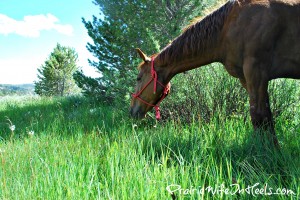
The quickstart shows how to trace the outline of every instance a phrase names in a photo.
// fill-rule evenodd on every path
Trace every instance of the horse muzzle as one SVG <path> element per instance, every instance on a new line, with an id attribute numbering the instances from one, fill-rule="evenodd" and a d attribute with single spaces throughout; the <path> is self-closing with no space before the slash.
<path id="1" fill-rule="evenodd" d="M 130 110 L 130 116 L 135 119 L 141 119 L 145 118 L 146 113 L 140 110 L 139 108 L 135 107 L 131 107 Z"/>

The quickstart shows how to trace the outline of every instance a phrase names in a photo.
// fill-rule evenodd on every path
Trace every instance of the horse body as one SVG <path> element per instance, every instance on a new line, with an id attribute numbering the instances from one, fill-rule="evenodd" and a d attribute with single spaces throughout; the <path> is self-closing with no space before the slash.
<path id="1" fill-rule="evenodd" d="M 228 72 L 239 79 L 249 94 L 250 98 L 250 112 L 253 125 L 256 128 L 266 125 L 274 134 L 274 124 L 269 104 L 268 85 L 268 81 L 278 78 L 300 78 L 300 42 L 298 42 L 300 38 L 300 1 L 287 2 L 275 1 L 250 1 L 237 4 L 232 10 L 230 15 L 235 16 L 228 19 L 227 26 L 224 26 L 223 40 L 224 44 L 222 50 L 223 54 L 221 60 Z"/>
<path id="2" fill-rule="evenodd" d="M 177 74 L 189 70 L 214 62 L 219 62 L 223 64 L 230 75 L 240 79 L 241 83 L 247 91 L 250 97 L 250 112 L 253 125 L 256 128 L 264 126 L 274 134 L 274 125 L 269 104 L 268 85 L 268 81 L 278 78 L 300 78 L 300 0 L 237 0 L 230 1 L 214 12 L 203 19 L 189 26 L 185 31 L 166 47 L 158 55 L 153 55 L 155 68 L 160 82 L 166 84 Z M 148 79 L 149 69 L 150 63 L 148 62 L 149 58 L 140 51 L 140 54 L 144 61 L 141 65 L 139 76 L 145 79 L 137 83 L 137 91 Z M 145 113 L 152 108 L 133 98 L 131 109 L 132 116 L 137 117 L 143 117 Z M 144 91 L 141 97 L 148 102 L 155 104 L 160 97 L 162 90 L 155 94 L 151 94 L 150 87 L 148 91 Z M 274 136 L 274 142 L 277 143 L 277 139 Z"/>
<path id="3" fill-rule="evenodd" d="M 258 64 L 251 64 L 253 69 L 258 65 L 264 65 L 259 67 L 259 71 L 265 71 L 265 78 L 269 80 L 277 78 L 300 78 L 300 42 L 298 42 L 300 38 L 300 1 L 289 2 L 271 1 L 253 1 L 255 0 L 241 3 L 237 2 L 229 15 L 230 16 L 223 29 L 223 44 L 221 44 L 223 55 L 221 55 L 221 61 L 230 74 L 238 78 L 245 79 L 244 71 L 247 63 L 254 62 Z"/>

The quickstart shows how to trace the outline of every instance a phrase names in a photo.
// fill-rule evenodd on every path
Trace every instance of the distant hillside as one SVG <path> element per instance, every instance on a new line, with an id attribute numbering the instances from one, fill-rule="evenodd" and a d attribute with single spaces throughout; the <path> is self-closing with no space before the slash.
<path id="1" fill-rule="evenodd" d="M 22 84 L 18 85 L 4 84 L 0 84 L 0 96 L 13 95 L 19 95 L 34 94 L 34 84 Z"/>

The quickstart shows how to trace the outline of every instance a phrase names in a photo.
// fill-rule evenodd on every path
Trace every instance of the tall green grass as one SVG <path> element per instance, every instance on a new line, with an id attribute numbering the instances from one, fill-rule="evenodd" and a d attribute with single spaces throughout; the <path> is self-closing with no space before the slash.
<path id="1" fill-rule="evenodd" d="M 24 98 L 0 99 L 0 199 L 170 199 L 174 198 L 179 199 L 299 199 L 300 195 L 299 179 L 300 175 L 300 141 L 299 108 L 293 118 L 288 118 L 284 115 L 278 115 L 276 122 L 276 128 L 281 146 L 281 151 L 276 151 L 266 138 L 261 138 L 258 134 L 254 134 L 249 118 L 237 117 L 221 118 L 217 116 L 212 116 L 209 121 L 198 119 L 196 115 L 192 117 L 189 123 L 179 118 L 170 119 L 164 122 L 157 123 L 151 120 L 138 122 L 129 119 L 126 113 L 120 109 L 106 106 L 101 106 L 79 97 L 63 98 L 49 98 L 28 97 Z M 238 186 L 242 189 L 253 186 L 253 193 L 257 189 L 263 189 L 262 195 L 249 194 L 245 192 L 237 193 L 233 195 L 225 194 L 222 184 L 232 192 L 236 190 Z M 274 193 L 276 189 L 287 189 L 293 191 L 295 195 L 286 195 L 276 194 L 268 195 L 263 191 L 270 192 L 270 187 Z M 201 188 L 215 188 L 215 194 L 206 190 L 201 193 Z M 13 124 L 15 128 L 13 132 L 10 128 Z"/>

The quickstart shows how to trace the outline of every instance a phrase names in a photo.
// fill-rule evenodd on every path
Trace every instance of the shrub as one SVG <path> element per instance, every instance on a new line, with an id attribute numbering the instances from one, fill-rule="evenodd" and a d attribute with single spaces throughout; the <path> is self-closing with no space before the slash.
<path id="1" fill-rule="evenodd" d="M 183 122 L 191 122 L 191 120 L 203 120 L 209 122 L 214 117 L 221 119 L 236 117 L 243 118 L 245 121 L 249 114 L 249 100 L 247 92 L 240 84 L 239 80 L 229 75 L 222 65 L 215 63 L 204 67 L 190 71 L 185 74 L 178 74 L 172 81 L 172 86 L 171 93 L 167 99 L 162 105 L 162 111 L 164 117 L 179 120 Z M 271 107 L 275 117 L 282 115 L 288 119 L 294 117 L 296 106 L 299 101 L 299 84 L 296 80 L 281 79 L 279 80 L 271 81 L 269 87 Z"/>

